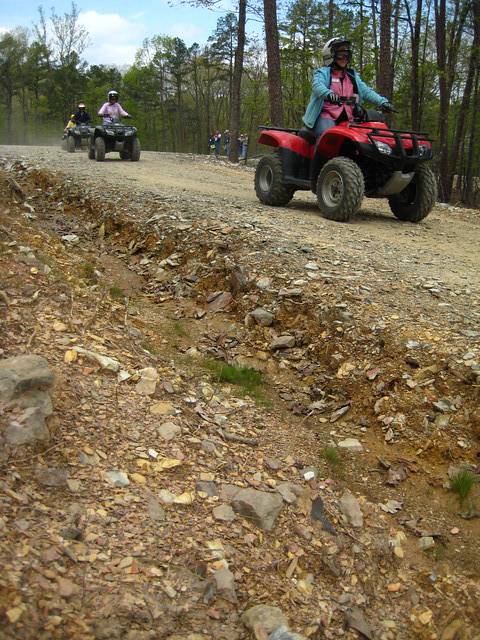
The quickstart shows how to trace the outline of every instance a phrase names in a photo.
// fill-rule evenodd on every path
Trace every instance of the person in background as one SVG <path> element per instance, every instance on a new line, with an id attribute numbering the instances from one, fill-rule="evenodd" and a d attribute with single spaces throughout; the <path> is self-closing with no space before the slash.
<path id="1" fill-rule="evenodd" d="M 91 122 L 91 118 L 86 109 L 85 103 L 81 102 L 78 105 L 77 110 L 74 115 L 75 121 L 78 124 L 87 124 Z"/>
<path id="2" fill-rule="evenodd" d="M 310 100 L 303 118 L 303 122 L 307 128 L 312 130 L 317 139 L 323 132 L 341 122 L 353 120 L 353 105 L 342 104 L 341 98 L 353 98 L 358 97 L 358 102 L 369 101 L 387 113 L 392 112 L 393 108 L 386 97 L 381 96 L 368 86 L 360 77 L 358 73 L 349 67 L 352 57 L 352 48 L 351 43 L 347 38 L 339 36 L 329 39 L 322 50 L 324 66 L 315 70 L 313 74 L 312 92 Z"/>
<path id="3" fill-rule="evenodd" d="M 221 140 L 222 136 L 221 132 L 217 131 L 214 136 L 215 154 L 217 158 L 220 154 L 221 144 Z"/>
<path id="4" fill-rule="evenodd" d="M 242 134 L 242 144 L 241 159 L 246 160 L 247 156 L 248 148 L 248 136 L 246 133 Z"/>
<path id="5" fill-rule="evenodd" d="M 214 154 L 215 150 L 215 135 L 212 131 L 208 140 L 208 144 L 209 154 L 212 155 Z"/>
<path id="6" fill-rule="evenodd" d="M 75 115 L 76 114 L 71 114 L 69 121 L 68 120 L 67 124 L 64 129 L 64 134 L 63 138 L 65 138 L 69 129 L 76 126 Z"/>
<path id="7" fill-rule="evenodd" d="M 107 93 L 108 102 L 104 103 L 97 114 L 103 117 L 103 124 L 112 124 L 119 121 L 121 117 L 131 118 L 131 117 L 121 106 L 118 101 L 118 92 L 113 90 L 112 90 Z"/>
<path id="8" fill-rule="evenodd" d="M 230 134 L 229 130 L 225 130 L 223 134 L 223 142 L 225 155 L 229 156 L 230 144 Z"/>

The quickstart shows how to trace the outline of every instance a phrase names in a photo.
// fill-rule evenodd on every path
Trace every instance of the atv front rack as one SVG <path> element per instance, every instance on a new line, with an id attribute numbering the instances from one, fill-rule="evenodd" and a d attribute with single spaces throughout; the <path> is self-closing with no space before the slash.
<path id="1" fill-rule="evenodd" d="M 372 146 L 379 158 L 385 159 L 375 145 L 374 137 L 389 138 L 395 140 L 396 146 L 397 156 L 387 156 L 387 158 L 395 159 L 399 160 L 403 163 L 414 160 L 419 160 L 423 157 L 419 147 L 419 141 L 423 141 L 434 142 L 427 132 L 412 131 L 396 129 L 385 129 L 369 125 L 361 124 L 349 124 L 351 128 L 364 129 L 367 136 Z M 402 141 L 405 140 L 411 140 L 413 153 L 408 155 Z"/>

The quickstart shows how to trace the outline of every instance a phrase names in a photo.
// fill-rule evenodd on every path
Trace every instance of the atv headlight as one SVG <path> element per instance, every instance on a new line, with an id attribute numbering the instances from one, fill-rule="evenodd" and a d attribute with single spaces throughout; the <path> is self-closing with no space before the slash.
<path id="1" fill-rule="evenodd" d="M 126 130 L 125 132 L 125 136 L 128 136 L 133 134 L 133 131 L 129 130 Z"/>
<path id="2" fill-rule="evenodd" d="M 115 135 L 115 131 L 111 129 L 105 129 L 106 134 L 109 135 Z"/>
<path id="3" fill-rule="evenodd" d="M 392 153 L 392 148 L 386 143 L 382 141 L 374 140 L 374 143 L 376 147 L 382 154 L 389 155 Z"/>
<path id="4" fill-rule="evenodd" d="M 426 145 L 420 144 L 418 148 L 420 156 L 426 155 L 429 152 L 430 148 Z"/>

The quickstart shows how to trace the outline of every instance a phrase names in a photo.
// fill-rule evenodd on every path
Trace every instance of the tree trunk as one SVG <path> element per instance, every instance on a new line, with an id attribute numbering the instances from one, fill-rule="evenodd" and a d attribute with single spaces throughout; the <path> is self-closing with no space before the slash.
<path id="1" fill-rule="evenodd" d="M 280 64 L 279 42 L 278 35 L 277 19 L 276 0 L 264 0 L 264 16 L 267 56 L 268 78 L 268 82 L 270 105 L 270 118 L 272 126 L 283 127 L 283 105 Z"/>
<path id="2" fill-rule="evenodd" d="M 477 148 L 476 137 L 478 125 L 476 113 L 477 115 L 480 110 L 480 69 L 477 69 L 474 93 L 470 127 L 468 152 L 465 176 L 464 188 L 462 196 L 463 201 L 469 205 L 473 205 L 475 197 L 474 192 L 474 152 Z"/>
<path id="3" fill-rule="evenodd" d="M 392 86 L 393 84 L 391 62 L 391 23 L 392 13 L 391 0 L 381 0 L 380 29 L 379 77 L 377 83 L 377 88 L 380 94 L 385 96 L 391 100 Z"/>
<path id="4" fill-rule="evenodd" d="M 421 24 L 423 0 L 417 0 L 416 6 L 415 23 L 413 24 L 411 16 L 409 1 L 405 0 L 405 6 L 407 13 L 407 20 L 409 25 L 410 31 L 412 58 L 412 72 L 410 81 L 411 93 L 411 120 L 413 130 L 420 130 L 419 113 L 420 109 L 419 100 L 419 60 L 420 46 Z"/>
<path id="5" fill-rule="evenodd" d="M 363 69 L 364 63 L 363 65 L 364 53 L 364 5 L 363 0 L 360 0 L 359 9 L 360 32 L 359 35 L 359 67 L 360 75 L 363 75 Z"/>
<path id="6" fill-rule="evenodd" d="M 371 0 L 372 24 L 373 37 L 374 51 L 374 57 L 375 73 L 376 85 L 378 88 L 380 79 L 379 66 L 378 44 L 377 25 L 377 21 L 376 0 Z"/>
<path id="7" fill-rule="evenodd" d="M 239 134 L 240 124 L 240 113 L 241 83 L 243 71 L 243 67 L 245 40 L 246 6 L 248 0 L 239 0 L 238 28 L 237 45 L 235 56 L 232 87 L 232 98 L 230 108 L 230 119 L 229 124 L 230 136 L 229 159 L 232 162 L 238 162 L 238 146 L 237 142 Z"/>
<path id="8" fill-rule="evenodd" d="M 447 82 L 446 53 L 446 0 L 434 0 L 436 49 L 437 63 L 439 75 L 440 108 L 439 115 L 439 154 L 440 158 L 439 163 L 439 193 L 441 201 L 446 201 L 448 177 L 448 124 L 449 100 Z"/>
<path id="9" fill-rule="evenodd" d="M 461 104 L 459 112 L 456 121 L 456 127 L 449 164 L 449 173 L 446 188 L 445 199 L 449 200 L 451 196 L 454 178 L 454 175 L 460 173 L 457 169 L 459 150 L 464 138 L 466 121 L 471 98 L 471 94 L 475 79 L 476 71 L 480 63 L 479 45 L 480 41 L 480 2 L 473 2 L 474 34 L 469 60 L 468 72 Z"/>

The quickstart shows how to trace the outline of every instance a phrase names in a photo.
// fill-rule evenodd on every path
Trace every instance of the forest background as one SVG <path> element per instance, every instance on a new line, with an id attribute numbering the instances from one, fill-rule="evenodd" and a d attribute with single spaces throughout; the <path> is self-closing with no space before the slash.
<path id="1" fill-rule="evenodd" d="M 285 0 L 281 5 L 274 0 L 238 0 L 237 10 L 223 14 L 205 43 L 188 46 L 181 38 L 154 34 L 143 42 L 131 67 L 91 65 L 82 57 L 90 36 L 79 20 L 79 10 L 74 3 L 67 14 L 47 13 L 40 7 L 38 22 L 29 28 L 21 27 L 0 34 L 0 142 L 10 144 L 34 144 L 59 143 L 64 124 L 80 99 L 86 102 L 94 118 L 111 87 L 120 92 L 122 105 L 134 116 L 143 149 L 179 152 L 208 153 L 208 139 L 212 131 L 230 129 L 234 136 L 243 131 L 250 137 L 249 155 L 262 152 L 255 142 L 259 123 L 298 127 L 310 95 L 312 71 L 321 64 L 321 47 L 330 36 L 340 34 L 350 37 L 354 47 L 353 65 L 365 81 L 391 100 L 398 111 L 392 120 L 396 127 L 426 130 L 435 138 L 435 169 L 439 178 L 439 199 L 480 207 L 480 0 L 350 0 L 346 2 L 327 0 Z M 216 0 L 191 0 L 191 5 L 216 6 Z M 236 160 L 235 144 L 230 159 Z"/>

